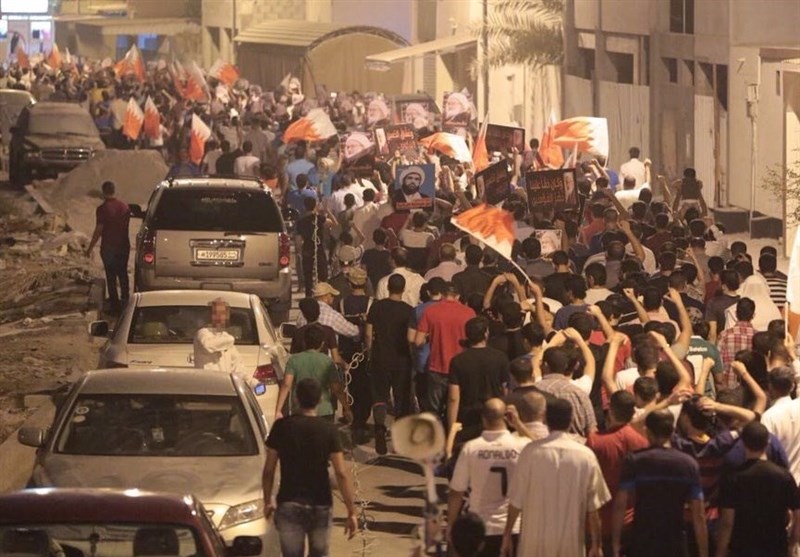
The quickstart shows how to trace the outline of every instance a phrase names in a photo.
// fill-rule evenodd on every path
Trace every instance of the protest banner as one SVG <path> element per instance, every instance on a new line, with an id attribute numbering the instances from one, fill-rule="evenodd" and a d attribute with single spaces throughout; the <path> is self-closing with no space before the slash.
<path id="1" fill-rule="evenodd" d="M 509 171 L 507 162 L 503 160 L 489 166 L 475 175 L 476 184 L 479 194 L 481 193 L 486 202 L 492 205 L 497 205 L 506 199 L 510 193 L 511 188 L 510 181 L 511 176 Z"/>
<path id="2" fill-rule="evenodd" d="M 528 194 L 528 199 L 531 210 L 537 207 L 541 208 L 542 206 L 556 210 L 571 209 L 578 207 L 578 193 L 576 187 L 576 176 L 574 168 L 566 169 L 526 172 L 526 183 Z"/>
<path id="3" fill-rule="evenodd" d="M 392 98 L 393 108 L 393 120 L 395 124 L 410 124 L 416 130 L 433 126 L 439 117 L 440 111 L 434 100 L 429 96 L 425 94 L 420 94 L 416 95 L 398 95 Z"/>
<path id="4" fill-rule="evenodd" d="M 525 130 L 522 128 L 498 125 L 489 123 L 487 126 L 485 139 L 488 152 L 492 152 L 511 153 L 514 148 L 521 154 L 525 151 Z"/>
<path id="5" fill-rule="evenodd" d="M 375 129 L 375 136 L 379 155 L 388 158 L 393 158 L 397 153 L 401 155 L 409 151 L 416 151 L 417 147 L 416 136 L 412 124 L 400 124 Z"/>
<path id="6" fill-rule="evenodd" d="M 562 230 L 554 229 L 546 229 L 538 230 L 538 229 L 534 231 L 534 235 L 540 242 L 542 255 L 549 255 L 557 251 L 562 249 Z"/>
<path id="7" fill-rule="evenodd" d="M 342 146 L 343 156 L 342 168 L 354 172 L 357 177 L 368 177 L 372 176 L 374 169 L 376 146 L 372 132 L 353 131 L 347 134 L 340 135 L 340 142 Z"/>

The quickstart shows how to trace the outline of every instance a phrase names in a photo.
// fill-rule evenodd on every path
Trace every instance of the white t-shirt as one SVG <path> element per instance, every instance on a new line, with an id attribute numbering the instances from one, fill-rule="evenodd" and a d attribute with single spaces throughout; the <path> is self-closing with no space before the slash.
<path id="1" fill-rule="evenodd" d="M 486 525 L 486 534 L 491 536 L 502 535 L 506 522 L 509 489 L 515 472 L 517 461 L 522 450 L 531 440 L 512 435 L 508 430 L 501 431 L 484 431 L 481 436 L 466 443 L 458 457 L 450 485 L 451 489 L 461 492 L 469 492 L 468 499 L 470 511 L 479 515 Z M 513 533 L 519 533 L 519 520 L 514 525 Z"/>
<path id="2" fill-rule="evenodd" d="M 604 287 L 600 288 L 591 288 L 587 290 L 587 294 L 584 300 L 586 304 L 592 305 L 607 299 L 614 292 Z"/>
<path id="3" fill-rule="evenodd" d="M 788 396 L 777 399 L 770 408 L 765 411 L 761 418 L 761 423 L 778 439 L 785 450 L 789 461 L 789 470 L 797 483 L 800 479 L 800 400 L 793 400 Z"/>
<path id="4" fill-rule="evenodd" d="M 241 361 L 240 355 L 235 345 L 235 338 L 226 331 L 204 326 L 196 334 L 193 345 L 194 366 L 197 368 L 226 373 L 239 372 Z"/>
<path id="5" fill-rule="evenodd" d="M 260 159 L 253 155 L 243 155 L 236 158 L 234 162 L 234 173 L 238 176 L 259 176 Z"/>
<path id="6" fill-rule="evenodd" d="M 418 232 L 411 229 L 403 229 L 400 234 L 399 239 L 405 248 L 426 248 L 434 241 L 434 237 L 432 233 L 425 231 Z"/>
<path id="7" fill-rule="evenodd" d="M 625 176 L 630 176 L 636 179 L 636 186 L 640 186 L 646 182 L 646 172 L 644 163 L 637 158 L 633 158 L 622 164 L 620 168 L 620 180 L 623 181 Z"/>

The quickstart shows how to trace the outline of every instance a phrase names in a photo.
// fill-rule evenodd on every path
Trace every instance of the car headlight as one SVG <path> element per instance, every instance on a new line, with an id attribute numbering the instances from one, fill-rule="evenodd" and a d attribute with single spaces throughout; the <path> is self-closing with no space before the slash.
<path id="1" fill-rule="evenodd" d="M 259 519 L 264 517 L 264 503 L 263 499 L 258 499 L 230 507 L 224 516 L 219 526 L 220 531 L 247 522 Z"/>
<path id="2" fill-rule="evenodd" d="M 30 151 L 25 153 L 24 158 L 27 160 L 37 160 L 41 159 L 41 152 L 39 151 Z"/>

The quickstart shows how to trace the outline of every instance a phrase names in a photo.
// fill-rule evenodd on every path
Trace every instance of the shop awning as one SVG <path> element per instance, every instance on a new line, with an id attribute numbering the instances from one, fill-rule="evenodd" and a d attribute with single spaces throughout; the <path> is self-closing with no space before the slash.
<path id="1" fill-rule="evenodd" d="M 199 32 L 200 27 L 197 21 L 183 18 L 152 18 L 132 19 L 120 17 L 93 17 L 82 20 L 76 20 L 75 24 L 100 28 L 101 34 L 107 36 L 152 34 L 159 35 L 173 35 L 185 32 Z"/>
<path id="2" fill-rule="evenodd" d="M 442 54 L 457 51 L 477 44 L 477 38 L 471 35 L 454 35 L 410 46 L 396 49 L 377 54 L 370 55 L 365 58 L 366 66 L 370 69 L 381 71 L 385 71 L 389 69 L 390 65 L 396 62 L 403 61 L 414 57 L 432 53 Z"/>
<path id="3" fill-rule="evenodd" d="M 268 44 L 301 47 L 307 47 L 318 39 L 331 32 L 341 29 L 347 26 L 329 23 L 313 22 L 298 20 L 279 19 L 266 21 L 249 27 L 235 36 L 234 41 L 241 43 Z"/>

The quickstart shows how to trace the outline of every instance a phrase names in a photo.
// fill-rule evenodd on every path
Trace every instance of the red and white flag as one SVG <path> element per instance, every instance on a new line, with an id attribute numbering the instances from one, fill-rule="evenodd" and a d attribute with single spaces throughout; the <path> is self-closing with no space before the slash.
<path id="1" fill-rule="evenodd" d="M 419 140 L 419 143 L 426 148 L 429 152 L 436 151 L 462 162 L 472 162 L 472 156 L 464 138 L 458 135 L 444 132 L 438 132 Z"/>
<path id="2" fill-rule="evenodd" d="M 133 45 L 121 60 L 113 66 L 118 77 L 122 77 L 133 74 L 141 83 L 145 80 L 145 69 L 143 60 L 140 52 L 137 46 Z"/>
<path id="3" fill-rule="evenodd" d="M 488 118 L 484 118 L 484 120 L 473 148 L 472 161 L 475 174 L 476 173 L 481 171 L 489 166 L 489 159 L 488 150 L 486 144 L 486 132 L 488 125 Z"/>
<path id="4" fill-rule="evenodd" d="M 539 163 L 537 169 L 541 170 L 547 168 L 561 168 L 564 164 L 564 157 L 563 152 L 560 146 L 554 144 L 552 140 L 552 129 L 556 122 L 555 112 L 551 110 L 548 127 L 543 134 L 538 152 L 541 163 L 545 163 L 543 169 Z"/>
<path id="5" fill-rule="evenodd" d="M 607 158 L 609 153 L 608 123 L 606 118 L 590 117 L 576 117 L 563 120 L 551 126 L 549 130 L 551 144 L 566 148 L 573 149 L 577 145 L 578 150 L 594 156 Z"/>
<path id="6" fill-rule="evenodd" d="M 787 308 L 787 329 L 796 342 L 800 323 L 800 226 L 798 226 L 793 245 L 789 263 L 786 294 Z"/>
<path id="7" fill-rule="evenodd" d="M 183 91 L 184 99 L 203 102 L 208 101 L 210 97 L 207 83 L 202 71 L 193 60 L 186 69 L 186 85 Z"/>
<path id="8" fill-rule="evenodd" d="M 515 221 L 512 213 L 488 204 L 482 204 L 456 216 L 450 220 L 452 224 L 493 249 L 510 260 L 515 239 Z"/>
<path id="9" fill-rule="evenodd" d="M 16 52 L 17 63 L 20 68 L 30 68 L 31 66 L 30 61 L 22 45 L 17 45 Z"/>
<path id="10" fill-rule="evenodd" d="M 230 63 L 224 62 L 220 59 L 217 59 L 208 72 L 209 76 L 218 79 L 223 83 L 229 86 L 234 85 L 239 78 L 240 75 L 236 67 Z"/>
<path id="11" fill-rule="evenodd" d="M 211 136 L 211 129 L 195 114 L 192 116 L 189 152 L 191 161 L 197 165 L 200 164 L 204 156 L 206 142 Z"/>
<path id="12" fill-rule="evenodd" d="M 53 47 L 47 59 L 47 64 L 52 69 L 56 70 L 61 68 L 62 61 L 62 57 L 58 47 L 54 41 Z"/>
<path id="13" fill-rule="evenodd" d="M 141 108 L 132 96 L 128 103 L 125 114 L 122 131 L 124 135 L 134 141 L 138 139 L 141 132 L 144 121 L 144 114 Z"/>
<path id="14" fill-rule="evenodd" d="M 65 63 L 70 66 L 74 63 L 73 62 L 72 56 L 68 47 L 65 47 L 65 53 L 63 59 L 64 63 Z"/>
<path id="15" fill-rule="evenodd" d="M 149 95 L 146 99 L 144 107 L 144 126 L 143 124 L 145 135 L 152 140 L 157 140 L 161 138 L 161 132 L 160 115 L 156 106 Z"/>
<path id="16" fill-rule="evenodd" d="M 283 142 L 288 143 L 294 141 L 305 141 L 312 142 L 324 140 L 338 133 L 327 113 L 321 108 L 310 109 L 307 115 L 292 123 L 285 131 L 283 137 Z"/>

